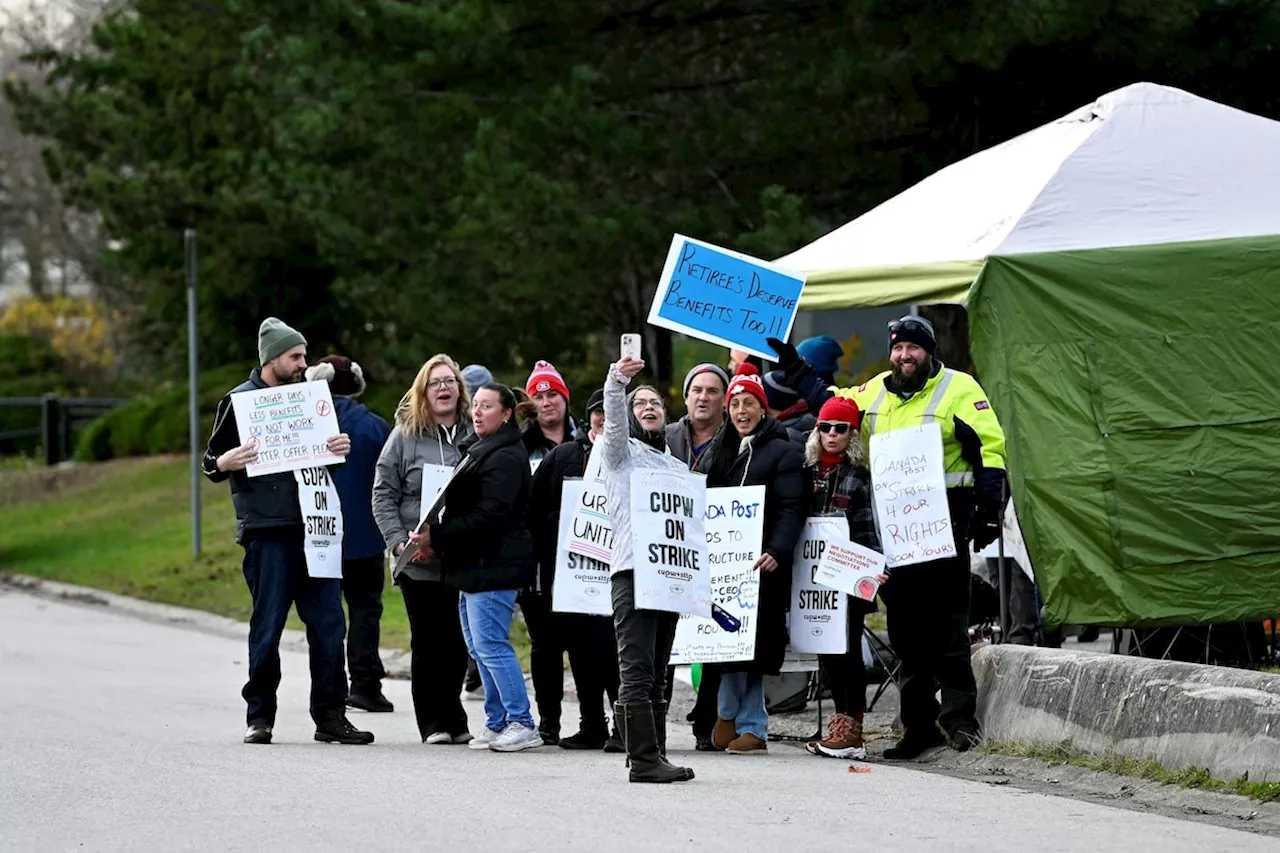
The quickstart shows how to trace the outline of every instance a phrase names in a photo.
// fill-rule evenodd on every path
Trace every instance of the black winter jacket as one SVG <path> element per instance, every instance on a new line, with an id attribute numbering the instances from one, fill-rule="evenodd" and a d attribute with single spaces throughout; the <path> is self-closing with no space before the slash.
<path id="1" fill-rule="evenodd" d="M 532 538 L 537 567 L 537 591 L 550 595 L 553 588 L 564 478 L 583 478 L 591 450 L 590 440 L 578 435 L 573 441 L 556 446 L 543 460 L 533 475 L 528 517 L 528 525 Z"/>
<path id="2" fill-rule="evenodd" d="M 238 431 L 231 398 L 234 393 L 271 387 L 261 379 L 261 368 L 253 368 L 247 381 L 230 390 L 220 401 L 216 410 L 213 427 L 202 461 L 202 471 L 209 480 L 216 483 L 230 480 L 230 488 L 237 521 L 236 542 L 242 544 L 255 537 L 289 535 L 296 531 L 301 539 L 302 518 L 294 473 L 289 471 L 249 478 L 245 470 L 222 472 L 217 469 L 217 460 L 222 454 L 243 444 Z"/>
<path id="3" fill-rule="evenodd" d="M 528 457 L 521 442 L 519 428 L 510 423 L 484 440 L 472 435 L 459 446 L 466 468 L 455 473 L 446 490 L 444 518 L 430 530 L 432 547 L 440 558 L 445 583 L 464 592 L 522 589 L 533 582 L 534 569 L 532 540 L 526 523 L 531 483 Z"/>
<path id="4" fill-rule="evenodd" d="M 787 618 L 790 607 L 791 578 L 795 546 L 803 529 L 807 505 L 804 492 L 803 459 L 801 452 L 792 442 L 785 427 L 767 414 L 750 438 L 750 444 L 745 447 L 729 423 L 712 451 L 717 454 L 711 463 L 708 487 L 764 485 L 766 489 L 763 523 L 763 550 L 778 561 L 778 569 L 761 573 L 755 660 L 748 664 L 727 664 L 725 669 L 775 675 L 780 670 L 788 641 Z"/>
<path id="5" fill-rule="evenodd" d="M 824 474 L 817 463 L 809 464 L 804 467 L 805 487 L 808 504 L 808 516 L 843 514 L 848 524 L 850 541 L 878 551 L 882 550 L 874 517 L 871 475 L 867 468 L 848 461 L 842 461 Z M 851 612 L 869 613 L 876 611 L 876 604 L 853 596 L 847 596 Z"/>

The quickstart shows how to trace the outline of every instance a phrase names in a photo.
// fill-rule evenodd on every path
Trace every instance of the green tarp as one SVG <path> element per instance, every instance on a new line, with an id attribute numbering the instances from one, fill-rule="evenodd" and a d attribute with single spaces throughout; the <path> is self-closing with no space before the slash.
<path id="1" fill-rule="evenodd" d="M 1012 488 L 1051 624 L 1151 625 L 1241 621 L 1280 615 L 1280 295 L 1280 236 L 1047 254 L 989 257 L 968 298 L 973 350 L 981 379 L 1007 432 Z"/>

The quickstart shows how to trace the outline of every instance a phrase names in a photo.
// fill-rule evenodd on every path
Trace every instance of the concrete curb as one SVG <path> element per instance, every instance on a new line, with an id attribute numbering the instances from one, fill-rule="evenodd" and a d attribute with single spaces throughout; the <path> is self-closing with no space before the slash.
<path id="1" fill-rule="evenodd" d="M 178 626 L 220 636 L 247 641 L 249 627 L 247 623 L 199 610 L 145 601 L 96 589 L 68 584 L 0 570 L 0 586 L 35 596 L 88 605 L 106 607 L 123 614 L 158 623 Z M 380 653 L 389 678 L 410 679 L 410 656 L 408 651 L 381 649 Z M 306 632 L 286 628 L 281 643 L 281 649 L 307 653 Z"/>
<path id="2" fill-rule="evenodd" d="M 993 740 L 1056 743 L 1070 738 L 1075 748 L 1095 754 L 1109 750 L 1121 756 L 1153 760 L 1170 769 L 1205 767 L 1217 778 L 1231 781 L 1247 773 L 1250 781 L 1280 780 L 1280 676 L 1243 670 L 1115 655 L 1105 655 L 1007 645 L 983 647 L 972 656 L 979 693 L 979 716 L 985 736 Z"/>

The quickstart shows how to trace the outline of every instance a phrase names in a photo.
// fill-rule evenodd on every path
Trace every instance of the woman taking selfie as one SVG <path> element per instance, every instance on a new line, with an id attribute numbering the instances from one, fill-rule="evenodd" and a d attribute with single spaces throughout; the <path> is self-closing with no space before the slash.
<path id="1" fill-rule="evenodd" d="M 712 733 L 713 747 L 735 754 L 766 754 L 768 722 L 762 676 L 780 672 L 788 642 L 787 617 L 789 611 L 793 551 L 804 526 L 803 456 L 791 441 L 786 428 L 766 412 L 767 400 L 763 384 L 751 365 L 743 365 L 730 383 L 727 394 L 728 422 L 712 451 L 708 487 L 766 486 L 763 514 L 762 552 L 754 566 L 760 571 L 755 656 L 750 662 L 724 664 L 718 700 L 718 718 Z"/>
<path id="2" fill-rule="evenodd" d="M 867 454 L 859 433 L 860 411 L 850 398 L 833 397 L 824 404 L 806 446 L 805 482 L 809 516 L 843 515 L 848 524 L 849 540 L 877 551 L 880 545 L 873 514 L 870 471 L 867 466 Z M 846 654 L 820 655 L 820 665 L 832 694 L 835 712 L 829 721 L 826 738 L 806 744 L 811 754 L 860 760 L 866 756 L 863 738 L 863 718 L 866 706 L 867 677 L 862 651 L 862 639 L 865 615 L 875 610 L 875 604 L 853 596 L 846 596 L 847 633 L 848 641 Z"/>
<path id="3" fill-rule="evenodd" d="M 398 557 L 409 543 L 410 532 L 418 525 L 423 499 L 430 504 L 436 495 L 422 495 L 424 466 L 436 466 L 436 470 L 452 469 L 462 458 L 457 445 L 473 433 L 469 419 L 471 401 L 455 360 L 441 353 L 426 361 L 396 410 L 394 428 L 378 459 L 372 496 L 373 514 L 387 546 Z M 395 578 L 403 596 L 411 632 L 411 690 L 419 735 L 427 744 L 461 744 L 472 740 L 459 696 L 469 659 L 458 615 L 458 591 L 443 583 L 438 559 L 425 563 L 411 563 Z"/>
<path id="4" fill-rule="evenodd" d="M 631 472 L 645 468 L 685 472 L 686 465 L 666 452 L 664 428 L 666 419 L 661 397 L 651 386 L 639 386 L 627 397 L 626 388 L 645 365 L 642 360 L 628 356 L 610 367 L 604 389 L 605 424 L 593 452 L 602 454 L 602 472 L 605 477 L 607 504 L 613 527 L 612 597 L 621 683 L 615 717 L 620 726 L 628 758 L 631 783 L 668 783 L 694 779 L 693 770 L 670 764 L 665 757 L 667 705 L 664 700 L 665 674 L 679 617 L 678 613 L 636 608 L 630 489 Z"/>
<path id="5" fill-rule="evenodd" d="M 511 390 L 502 384 L 488 383 L 476 391 L 472 419 L 475 435 L 460 444 L 463 457 L 445 489 L 443 519 L 411 537 L 412 546 L 427 558 L 437 554 L 442 565 L 444 582 L 460 592 L 459 615 L 466 643 L 479 668 L 485 692 L 486 728 L 471 742 L 470 747 L 508 753 L 543 745 L 535 728 L 523 675 L 509 636 L 518 592 L 534 580 L 533 546 L 526 522 L 531 480 L 528 458 L 515 420 L 517 403 Z"/>

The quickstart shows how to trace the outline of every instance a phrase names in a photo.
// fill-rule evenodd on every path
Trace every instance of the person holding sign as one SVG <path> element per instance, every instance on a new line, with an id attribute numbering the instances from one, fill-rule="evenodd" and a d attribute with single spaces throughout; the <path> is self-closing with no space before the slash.
<path id="1" fill-rule="evenodd" d="M 866 451 L 858 432 L 861 415 L 855 403 L 847 398 L 833 398 L 824 404 L 806 446 L 805 474 L 809 516 L 843 515 L 847 521 L 849 538 L 853 542 L 875 550 L 880 549 L 872 505 L 871 480 Z M 862 759 L 866 756 L 863 734 L 863 719 L 866 707 L 867 676 L 862 653 L 862 638 L 865 615 L 875 610 L 875 603 L 847 594 L 842 596 L 846 607 L 847 649 L 844 654 L 822 654 L 819 658 L 835 707 L 824 739 L 807 743 L 810 754 L 841 758 Z"/>
<path id="2" fill-rule="evenodd" d="M 397 557 L 409 545 L 410 531 L 415 529 L 451 471 L 461 460 L 460 444 L 474 434 L 470 419 L 471 399 L 456 361 L 444 353 L 427 360 L 396 408 L 394 427 L 378 458 L 371 505 L 386 547 Z M 409 563 L 395 579 L 403 598 L 411 632 L 411 691 L 417 725 L 422 741 L 429 744 L 462 744 L 470 741 L 466 715 L 459 697 L 469 659 L 459 616 L 459 591 L 444 583 L 439 559 L 421 563 Z"/>
<path id="3" fill-rule="evenodd" d="M 787 619 L 790 607 L 791 570 L 795 546 L 805 522 L 801 452 L 794 446 L 785 427 L 767 413 L 767 398 L 761 379 L 753 367 L 742 366 L 731 382 L 726 397 L 729 423 L 712 450 L 708 483 L 711 487 L 761 485 L 766 487 L 764 507 L 739 507 L 741 513 L 763 512 L 763 549 L 754 566 L 762 572 L 758 600 L 755 657 L 749 664 L 723 664 L 718 700 L 718 717 L 712 732 L 712 746 L 736 754 L 761 754 L 766 753 L 768 720 L 762 676 L 780 672 L 788 640 Z"/>
<path id="4" fill-rule="evenodd" d="M 644 361 L 627 355 L 610 367 L 604 389 L 605 429 L 594 451 L 603 455 L 601 468 L 606 482 L 607 505 L 613 528 L 612 598 L 621 683 L 614 721 L 619 719 L 630 768 L 629 781 L 640 783 L 666 783 L 693 780 L 693 770 L 670 764 L 666 757 L 666 730 L 665 673 L 679 617 L 677 613 L 642 609 L 637 605 L 631 511 L 631 473 L 643 469 L 686 471 L 685 465 L 666 451 L 665 411 L 655 389 L 646 386 L 636 389 L 628 400 L 625 389 L 644 366 Z"/>
<path id="5" fill-rule="evenodd" d="M 297 480 L 292 470 L 249 478 L 245 469 L 258 459 L 258 443 L 242 441 L 233 411 L 232 394 L 285 386 L 303 381 L 306 365 L 306 338 L 273 316 L 260 325 L 258 343 L 260 367 L 252 370 L 247 381 L 230 390 L 218 404 L 209 441 L 201 462 L 204 475 L 214 483 L 229 481 L 237 522 L 236 542 L 244 548 L 243 572 L 253 601 L 249 635 L 249 679 L 242 692 L 247 705 L 245 744 L 270 744 L 277 711 L 276 693 L 281 677 L 279 644 L 290 610 L 295 605 L 307 629 L 312 679 L 310 710 L 316 725 L 315 740 L 348 744 L 372 744 L 374 734 L 357 730 L 346 717 L 347 680 L 343 661 L 345 628 L 340 577 L 317 577 L 308 564 L 304 542 L 305 530 Z M 350 437 L 340 433 L 327 439 L 328 452 L 344 457 L 351 451 Z"/>
<path id="6" fill-rule="evenodd" d="M 854 389 L 825 389 L 794 348 L 776 339 L 770 340 L 790 385 L 806 396 L 812 408 L 834 395 L 852 399 L 864 414 L 860 433 L 869 442 L 876 499 L 896 497 L 906 501 L 900 511 L 896 502 L 891 512 L 947 513 L 951 530 L 937 530 L 901 516 L 878 519 L 886 557 L 927 537 L 935 549 L 937 537 L 953 556 L 894 564 L 880 596 L 886 601 L 890 642 L 902 661 L 902 716 L 905 732 L 904 740 L 884 753 L 890 760 L 908 760 L 945 741 L 939 724 L 957 750 L 966 751 L 982 740 L 976 717 L 976 690 L 967 631 L 970 589 L 968 549 L 978 552 L 997 538 L 1007 489 L 1004 434 L 984 391 L 970 374 L 946 368 L 936 356 L 937 342 L 931 323 L 913 314 L 888 324 L 891 369 Z M 901 430 L 915 429 L 923 437 L 925 427 L 940 436 L 946 506 L 934 507 L 898 493 L 894 483 L 917 471 L 904 456 L 878 461 L 875 443 Z M 928 459 L 928 448 L 922 444 L 914 460 Z M 940 686 L 942 706 L 933 697 Z"/>

